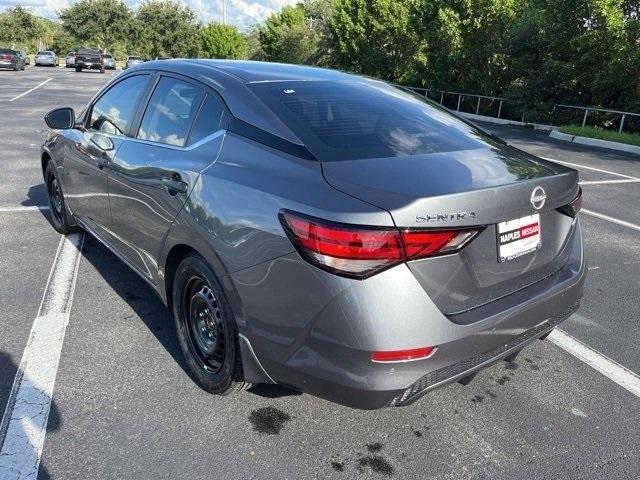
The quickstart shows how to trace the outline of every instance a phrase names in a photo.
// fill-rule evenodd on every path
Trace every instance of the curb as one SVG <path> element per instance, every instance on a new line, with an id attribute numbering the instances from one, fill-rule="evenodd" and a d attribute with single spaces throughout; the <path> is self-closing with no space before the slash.
<path id="1" fill-rule="evenodd" d="M 560 132 L 556 130 L 552 130 L 549 135 L 552 138 L 579 144 L 616 150 L 628 153 L 632 153 L 640 155 L 640 146 L 631 145 L 615 142 L 585 137 L 571 135 Z"/>
<path id="2" fill-rule="evenodd" d="M 497 124 L 504 125 L 512 125 L 532 127 L 537 130 L 551 131 L 554 127 L 550 125 L 530 123 L 518 121 L 480 115 L 473 114 L 465 112 L 456 111 L 450 110 L 454 113 L 458 115 L 466 118 L 470 120 L 474 120 Z"/>

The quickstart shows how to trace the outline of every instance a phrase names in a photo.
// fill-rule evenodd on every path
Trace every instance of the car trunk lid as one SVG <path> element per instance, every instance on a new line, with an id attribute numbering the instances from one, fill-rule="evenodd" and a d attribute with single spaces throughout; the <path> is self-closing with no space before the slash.
<path id="1" fill-rule="evenodd" d="M 506 145 L 496 143 L 487 148 L 401 157 L 330 162 L 323 162 L 323 173 L 328 183 L 339 190 L 388 211 L 399 228 L 450 228 L 479 227 L 481 233 L 459 253 L 408 262 L 408 267 L 435 303 L 445 314 L 452 315 L 464 312 L 526 287 L 551 275 L 561 268 L 568 258 L 566 241 L 573 226 L 573 219 L 556 209 L 574 200 L 578 190 L 576 171 L 532 156 Z M 497 235 L 498 223 L 538 214 L 540 227 L 540 249 L 510 260 L 500 261 Z M 532 195 L 538 186 L 547 194 L 543 206 L 537 210 L 532 204 Z"/>

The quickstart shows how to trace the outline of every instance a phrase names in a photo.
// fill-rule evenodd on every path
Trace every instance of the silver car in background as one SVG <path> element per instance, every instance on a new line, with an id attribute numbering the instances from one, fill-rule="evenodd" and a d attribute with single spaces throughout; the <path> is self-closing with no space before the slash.
<path id="1" fill-rule="evenodd" d="M 581 193 L 576 170 L 519 151 L 425 98 L 385 82 L 325 69 L 257 62 L 210 60 L 166 60 L 146 63 L 122 73 L 100 91 L 78 117 L 71 108 L 54 109 L 45 119 L 52 129 L 43 146 L 41 159 L 53 226 L 63 234 L 80 227 L 90 232 L 150 284 L 173 314 L 178 342 L 194 379 L 206 391 L 225 395 L 257 383 L 277 383 L 360 409 L 405 405 L 449 381 L 469 382 L 478 370 L 502 359 L 511 359 L 529 343 L 543 338 L 580 306 L 586 272 L 580 223 Z"/>
<path id="2" fill-rule="evenodd" d="M 58 66 L 59 62 L 58 58 L 53 51 L 39 51 L 35 57 L 35 66 Z"/>
<path id="3" fill-rule="evenodd" d="M 103 56 L 103 60 L 104 68 L 114 70 L 116 67 L 116 62 L 113 56 L 109 54 L 104 54 Z"/>
<path id="4" fill-rule="evenodd" d="M 135 56 L 128 56 L 127 59 L 123 68 L 123 70 L 125 70 L 134 66 L 135 66 L 145 62 L 144 61 L 141 57 Z"/>

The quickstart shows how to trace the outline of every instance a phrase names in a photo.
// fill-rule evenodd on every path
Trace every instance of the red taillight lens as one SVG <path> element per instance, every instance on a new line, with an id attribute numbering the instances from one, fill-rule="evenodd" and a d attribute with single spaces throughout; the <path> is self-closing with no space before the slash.
<path id="1" fill-rule="evenodd" d="M 10 61 L 13 59 L 13 55 L 9 54 L 4 54 L 4 59 Z"/>
<path id="2" fill-rule="evenodd" d="M 431 356 L 435 351 L 437 347 L 423 347 L 414 349 L 393 351 L 380 351 L 372 352 L 371 359 L 374 362 L 382 363 L 391 362 L 402 362 L 425 359 Z"/>
<path id="3" fill-rule="evenodd" d="M 279 218 L 288 236 L 301 255 L 312 264 L 336 274 L 356 278 L 365 278 L 388 267 L 402 262 L 426 257 L 437 254 L 448 253 L 458 250 L 477 234 L 479 230 L 400 230 L 393 228 L 379 228 L 334 224 L 323 220 L 315 219 L 288 212 L 282 212 Z"/>
<path id="4" fill-rule="evenodd" d="M 575 198 L 570 203 L 559 208 L 561 212 L 574 218 L 582 208 L 583 199 L 582 198 L 582 190 L 579 186 L 578 192 Z"/>

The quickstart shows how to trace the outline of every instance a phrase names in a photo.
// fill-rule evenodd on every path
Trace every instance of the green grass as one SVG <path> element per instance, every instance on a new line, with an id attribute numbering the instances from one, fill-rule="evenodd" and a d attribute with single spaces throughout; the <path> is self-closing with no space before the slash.
<path id="1" fill-rule="evenodd" d="M 560 126 L 559 131 L 566 134 L 599 139 L 609 141 L 640 146 L 640 134 L 623 132 L 621 133 L 611 130 L 607 130 L 596 127 L 583 127 L 576 125 Z"/>

